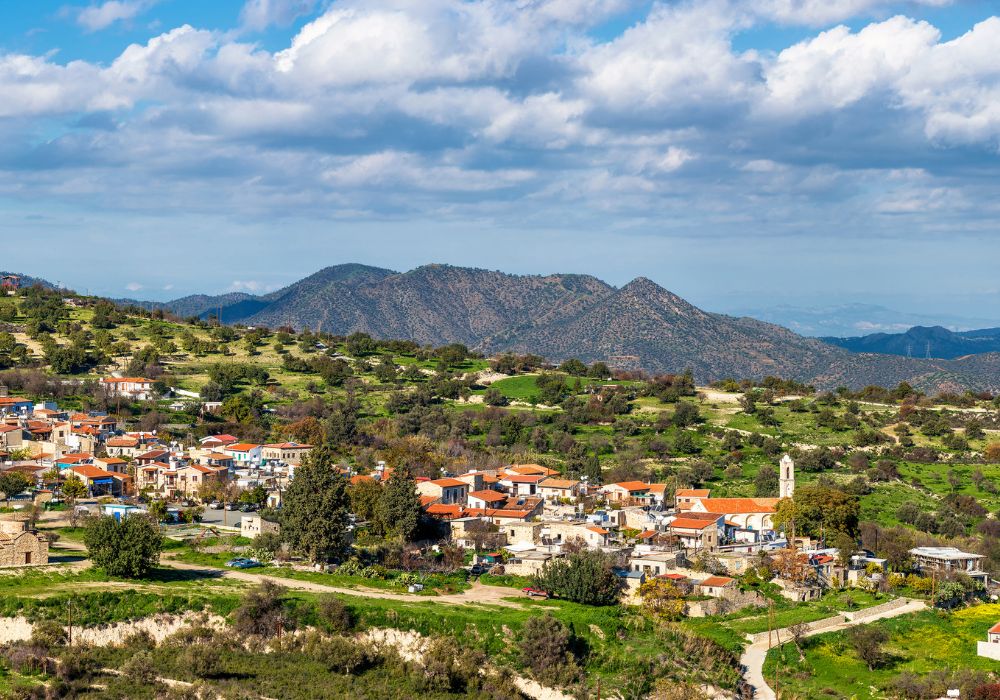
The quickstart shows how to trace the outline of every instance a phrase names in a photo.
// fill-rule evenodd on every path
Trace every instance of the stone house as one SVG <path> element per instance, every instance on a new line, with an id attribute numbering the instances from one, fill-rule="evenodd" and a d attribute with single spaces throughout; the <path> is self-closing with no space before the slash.
<path id="1" fill-rule="evenodd" d="M 8 517 L 0 520 L 0 567 L 44 565 L 48 563 L 48 540 L 36 531 L 28 529 L 28 522 L 24 518 Z"/>

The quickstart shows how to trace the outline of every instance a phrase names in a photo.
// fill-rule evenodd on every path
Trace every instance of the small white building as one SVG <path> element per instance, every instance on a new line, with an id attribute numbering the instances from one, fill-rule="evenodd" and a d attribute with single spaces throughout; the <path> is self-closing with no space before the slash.
<path id="1" fill-rule="evenodd" d="M 263 533 L 270 533 L 268 532 L 278 533 L 280 530 L 280 524 L 265 520 L 258 515 L 244 515 L 241 519 L 241 536 L 252 539 Z"/>
<path id="2" fill-rule="evenodd" d="M 144 401 L 153 399 L 153 380 L 140 377 L 109 377 L 101 379 L 102 385 L 110 397 L 123 397 L 135 400 Z"/>
<path id="3" fill-rule="evenodd" d="M 1000 661 L 1000 621 L 989 629 L 987 633 L 988 638 L 986 642 L 981 641 L 977 642 L 977 655 L 999 661 Z"/>

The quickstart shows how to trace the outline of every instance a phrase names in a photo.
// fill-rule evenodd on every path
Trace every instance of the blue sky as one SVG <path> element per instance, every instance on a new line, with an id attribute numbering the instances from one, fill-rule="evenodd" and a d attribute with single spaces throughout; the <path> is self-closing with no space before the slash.
<path id="1" fill-rule="evenodd" d="M 166 299 L 193 292 L 268 291 L 329 265 L 352 260 L 401 270 L 436 261 L 523 273 L 588 272 L 619 285 L 641 274 L 711 310 L 871 302 L 909 311 L 983 317 L 1000 316 L 1000 289 L 994 262 L 1000 254 L 1000 76 L 998 3 L 975 0 L 705 0 L 693 3 L 634 0 L 90 0 L 0 4 L 0 238 L 0 269 L 18 270 L 103 295 Z"/>

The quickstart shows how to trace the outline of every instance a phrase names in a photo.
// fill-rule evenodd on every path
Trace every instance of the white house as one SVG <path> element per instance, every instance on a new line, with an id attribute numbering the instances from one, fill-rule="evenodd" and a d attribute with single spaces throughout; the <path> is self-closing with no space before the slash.
<path id="1" fill-rule="evenodd" d="M 223 452 L 232 456 L 237 466 L 246 466 L 260 463 L 263 447 L 262 445 L 249 443 L 236 443 L 224 447 Z"/>
<path id="2" fill-rule="evenodd" d="M 116 397 L 124 397 L 130 399 L 143 401 L 153 399 L 153 380 L 140 377 L 123 377 L 121 378 L 111 377 L 101 379 L 102 384 L 109 396 Z"/>
<path id="3" fill-rule="evenodd" d="M 466 482 L 451 478 L 440 479 L 418 482 L 417 490 L 420 495 L 436 498 L 440 504 L 466 504 L 469 486 Z"/>

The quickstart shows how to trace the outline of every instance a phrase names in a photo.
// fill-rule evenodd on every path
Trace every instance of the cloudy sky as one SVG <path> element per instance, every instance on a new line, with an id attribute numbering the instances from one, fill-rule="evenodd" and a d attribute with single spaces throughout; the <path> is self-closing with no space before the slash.
<path id="1" fill-rule="evenodd" d="M 108 0 L 101 2 L 5 2 L 0 11 L 0 265 L 95 293 L 165 299 L 188 293 L 274 289 L 332 263 L 355 261 L 401 269 L 437 261 L 524 273 L 589 272 L 618 285 L 642 274 L 712 310 L 867 301 L 906 310 L 1000 317 L 996 261 L 1000 252 L 1000 18 L 997 3 L 973 0 L 701 0 L 693 3 L 628 0 Z"/>

